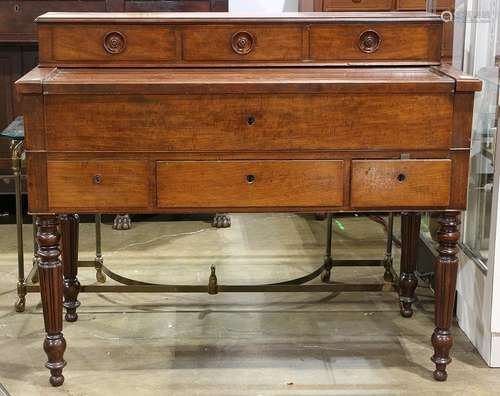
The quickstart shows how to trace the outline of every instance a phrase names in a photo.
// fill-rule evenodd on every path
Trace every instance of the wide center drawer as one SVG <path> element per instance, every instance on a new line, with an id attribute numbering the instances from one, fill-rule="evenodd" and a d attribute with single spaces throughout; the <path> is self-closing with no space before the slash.
<path id="1" fill-rule="evenodd" d="M 224 151 L 354 149 L 444 149 L 450 148 L 453 107 L 452 96 L 447 93 L 397 94 L 324 94 L 208 95 L 50 95 L 45 98 L 47 144 L 48 150 L 97 151 Z"/>
<path id="2" fill-rule="evenodd" d="M 309 206 L 314 207 L 331 207 L 342 206 L 344 186 L 344 162 L 337 160 L 257 160 L 253 161 L 170 161 L 157 163 L 157 208 L 244 208 L 273 207 L 277 208 Z"/>

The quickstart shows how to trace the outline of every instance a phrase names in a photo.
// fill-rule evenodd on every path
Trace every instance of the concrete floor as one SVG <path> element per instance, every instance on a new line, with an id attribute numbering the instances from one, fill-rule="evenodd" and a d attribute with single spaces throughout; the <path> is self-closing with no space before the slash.
<path id="1" fill-rule="evenodd" d="M 38 294 L 28 294 L 25 314 L 14 313 L 16 273 L 15 225 L 0 225 L 0 380 L 12 396 L 31 395 L 121 395 L 208 395 L 212 396 L 269 395 L 500 395 L 500 374 L 489 369 L 460 330 L 454 326 L 455 344 L 447 383 L 433 382 L 430 338 L 433 328 L 433 305 L 428 288 L 418 288 L 419 300 L 413 319 L 404 319 L 399 314 L 396 293 L 373 293 L 221 294 L 216 296 L 185 294 L 80 294 L 79 322 L 64 325 L 64 333 L 67 341 L 65 383 L 61 388 L 53 389 L 48 384 L 48 372 L 43 366 L 45 356 L 42 349 L 43 323 Z M 232 228 L 216 230 L 203 221 L 150 222 L 135 223 L 131 231 L 113 231 L 109 224 L 103 227 L 104 262 L 114 271 L 145 281 L 207 284 L 210 265 L 216 264 L 219 283 L 249 283 L 277 281 L 301 275 L 321 264 L 324 251 L 325 223 L 306 215 L 234 215 Z M 363 217 L 342 219 L 343 229 L 335 227 L 336 258 L 363 258 L 384 257 L 385 236 L 380 226 Z M 371 282 L 382 279 L 381 268 L 335 269 L 332 276 L 341 281 Z M 81 224 L 81 259 L 93 258 L 93 224 Z M 80 271 L 81 283 L 95 283 L 94 269 L 86 268 Z M 26 253 L 27 268 L 31 261 Z"/>

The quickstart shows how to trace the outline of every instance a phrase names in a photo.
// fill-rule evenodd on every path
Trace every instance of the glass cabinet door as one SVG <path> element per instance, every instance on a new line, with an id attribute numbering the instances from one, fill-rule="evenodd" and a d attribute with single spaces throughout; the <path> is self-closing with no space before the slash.
<path id="1" fill-rule="evenodd" d="M 456 30 L 454 46 L 453 65 L 458 68 L 483 80 L 483 89 L 475 97 L 473 127 L 471 141 L 471 150 L 468 197 L 468 206 L 463 218 L 462 249 L 485 270 L 487 269 L 488 253 L 490 245 L 490 229 L 494 188 L 495 154 L 495 146 L 499 115 L 500 49 L 497 45 L 498 39 L 498 2 L 486 0 L 457 0 L 455 10 L 455 22 Z"/>

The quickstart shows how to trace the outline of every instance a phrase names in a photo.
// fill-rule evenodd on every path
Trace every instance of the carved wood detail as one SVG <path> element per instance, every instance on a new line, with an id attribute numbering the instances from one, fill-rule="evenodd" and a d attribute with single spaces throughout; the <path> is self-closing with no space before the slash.
<path id="1" fill-rule="evenodd" d="M 248 54 L 254 50 L 256 43 L 255 37 L 249 32 L 245 31 L 241 31 L 234 34 L 231 39 L 231 44 L 233 49 L 237 54 L 244 55 Z"/>
<path id="2" fill-rule="evenodd" d="M 108 53 L 113 54 L 119 54 L 123 52 L 126 48 L 126 39 L 124 35 L 120 32 L 115 31 L 113 32 L 109 32 L 105 35 L 103 44 L 104 48 Z"/>
<path id="3" fill-rule="evenodd" d="M 359 42 L 359 47 L 362 52 L 367 53 L 372 53 L 378 50 L 382 41 L 381 37 L 376 31 L 372 30 L 367 30 L 360 35 Z"/>

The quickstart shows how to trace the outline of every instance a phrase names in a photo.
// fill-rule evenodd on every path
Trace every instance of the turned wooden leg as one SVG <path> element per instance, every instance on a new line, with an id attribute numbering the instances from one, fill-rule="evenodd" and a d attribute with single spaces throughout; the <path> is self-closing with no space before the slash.
<path id="1" fill-rule="evenodd" d="M 418 282 L 415 274 L 416 266 L 416 258 L 417 242 L 419 237 L 421 216 L 420 213 L 401 213 L 401 252 L 400 275 L 399 285 L 400 311 L 402 316 L 408 318 L 413 315 L 413 311 L 412 304 L 415 300 L 415 292 Z"/>
<path id="2" fill-rule="evenodd" d="M 60 234 L 58 229 L 59 221 L 58 217 L 54 215 L 42 215 L 37 217 L 37 222 L 38 262 L 40 288 L 46 334 L 44 342 L 44 349 L 47 355 L 48 359 L 46 366 L 51 372 L 50 383 L 54 386 L 59 386 L 63 384 L 64 380 L 62 373 L 63 369 L 66 364 L 63 358 L 64 352 L 66 348 L 66 343 L 62 333 L 62 329 L 63 321 L 62 317 L 63 297 L 63 271 L 61 262 L 59 258 L 60 254 L 59 244 L 60 242 Z"/>
<path id="3" fill-rule="evenodd" d="M 453 342 L 453 338 L 450 332 L 454 307 L 456 287 L 456 282 L 458 263 L 458 248 L 459 232 L 458 227 L 460 223 L 459 216 L 459 212 L 444 212 L 438 220 L 440 227 L 437 235 L 439 244 L 438 251 L 439 255 L 436 262 L 435 277 L 435 323 L 436 327 L 432 336 L 432 344 L 434 348 L 434 354 L 431 359 L 435 364 L 434 378 L 439 381 L 445 381 L 447 378 L 446 366 L 452 361 L 449 355 Z"/>
<path id="4" fill-rule="evenodd" d="M 76 311 L 80 304 L 77 299 L 80 289 L 80 284 L 77 277 L 78 269 L 78 249 L 79 227 L 79 218 L 77 214 L 60 216 L 61 242 L 61 255 L 63 266 L 63 270 L 64 278 L 63 282 L 64 304 L 66 311 L 65 320 L 69 322 L 75 322 L 78 318 Z"/>

